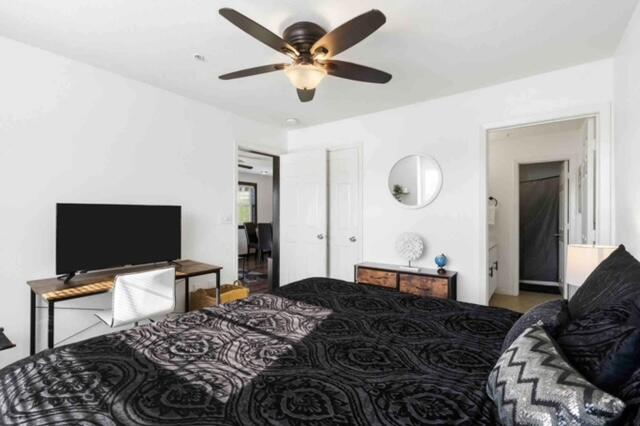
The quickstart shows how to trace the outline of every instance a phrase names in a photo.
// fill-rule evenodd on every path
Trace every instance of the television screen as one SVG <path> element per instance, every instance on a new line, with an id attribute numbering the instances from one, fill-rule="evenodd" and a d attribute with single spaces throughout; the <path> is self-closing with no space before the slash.
<path id="1" fill-rule="evenodd" d="M 120 205 L 86 204 L 57 204 L 56 263 L 56 274 L 66 274 L 83 271 L 138 264 L 175 260 L 181 258 L 181 206 Z"/>

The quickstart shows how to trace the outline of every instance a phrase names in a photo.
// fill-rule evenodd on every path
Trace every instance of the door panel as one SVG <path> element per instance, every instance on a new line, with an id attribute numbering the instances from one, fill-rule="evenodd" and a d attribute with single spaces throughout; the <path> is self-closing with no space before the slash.
<path id="1" fill-rule="evenodd" d="M 361 262 L 361 198 L 360 191 L 358 150 L 354 148 L 329 151 L 329 192 L 330 196 L 329 229 L 329 277 L 337 279 L 352 281 L 354 264 Z"/>
<path id="2" fill-rule="evenodd" d="M 323 149 L 303 152 L 287 154 L 280 157 L 281 175 L 280 179 L 281 253 L 280 263 L 281 271 L 281 286 L 309 277 L 323 277 L 327 275 L 327 154 Z"/>
<path id="3" fill-rule="evenodd" d="M 559 213 L 558 222 L 558 281 L 560 286 L 560 290 L 565 294 L 565 283 L 564 276 L 565 270 L 566 248 L 567 243 L 569 240 L 569 199 L 570 188 L 569 175 L 569 165 L 568 161 L 564 161 L 560 177 L 559 202 L 558 215 Z"/>
<path id="4" fill-rule="evenodd" d="M 581 225 L 579 230 L 580 240 L 582 244 L 596 244 L 596 196 L 597 190 L 596 185 L 597 181 L 596 154 L 596 138 L 595 119 L 592 118 L 587 121 L 584 131 L 582 145 L 582 158 L 578 170 L 579 189 L 578 190 L 578 212 L 580 216 Z"/>
<path id="5" fill-rule="evenodd" d="M 587 219 L 587 225 L 588 229 L 587 236 L 587 240 L 589 244 L 596 244 L 596 221 L 597 203 L 596 205 L 597 182 L 596 178 L 597 174 L 596 163 L 597 165 L 596 149 L 595 119 L 591 118 L 587 124 L 587 139 L 586 143 L 587 149 L 587 202 L 588 206 Z"/>

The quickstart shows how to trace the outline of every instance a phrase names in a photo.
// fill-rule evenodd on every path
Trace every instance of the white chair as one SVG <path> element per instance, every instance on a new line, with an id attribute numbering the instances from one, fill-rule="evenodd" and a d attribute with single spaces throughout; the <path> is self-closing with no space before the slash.
<path id="1" fill-rule="evenodd" d="M 118 275 L 115 280 L 112 301 L 112 310 L 95 314 L 98 318 L 111 327 L 116 327 L 133 323 L 137 324 L 140 320 L 149 319 L 154 316 L 164 315 L 173 312 L 175 308 L 175 268 L 171 267 L 136 273 Z"/>

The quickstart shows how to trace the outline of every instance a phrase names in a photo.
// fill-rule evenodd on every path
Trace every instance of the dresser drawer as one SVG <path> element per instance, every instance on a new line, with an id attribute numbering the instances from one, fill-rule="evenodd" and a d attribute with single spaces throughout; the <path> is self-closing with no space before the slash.
<path id="1" fill-rule="evenodd" d="M 427 296 L 441 298 L 450 298 L 449 289 L 449 283 L 447 279 L 427 276 L 423 276 L 400 273 L 400 278 L 399 291 L 401 292 L 413 294 L 419 296 Z"/>
<path id="2" fill-rule="evenodd" d="M 373 285 L 389 288 L 395 289 L 397 284 L 397 274 L 396 272 L 371 269 L 363 268 L 357 268 L 357 279 L 358 283 L 368 284 Z"/>

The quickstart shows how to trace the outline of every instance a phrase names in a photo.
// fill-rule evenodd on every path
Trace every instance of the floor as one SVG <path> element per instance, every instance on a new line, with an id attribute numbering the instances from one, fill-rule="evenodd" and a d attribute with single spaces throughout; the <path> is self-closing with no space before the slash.
<path id="1" fill-rule="evenodd" d="M 545 302 L 558 299 L 562 296 L 558 294 L 553 294 L 529 292 L 521 291 L 519 296 L 512 296 L 497 294 L 493 295 L 490 301 L 490 306 L 505 308 L 518 312 L 524 313 L 532 307 Z"/>

